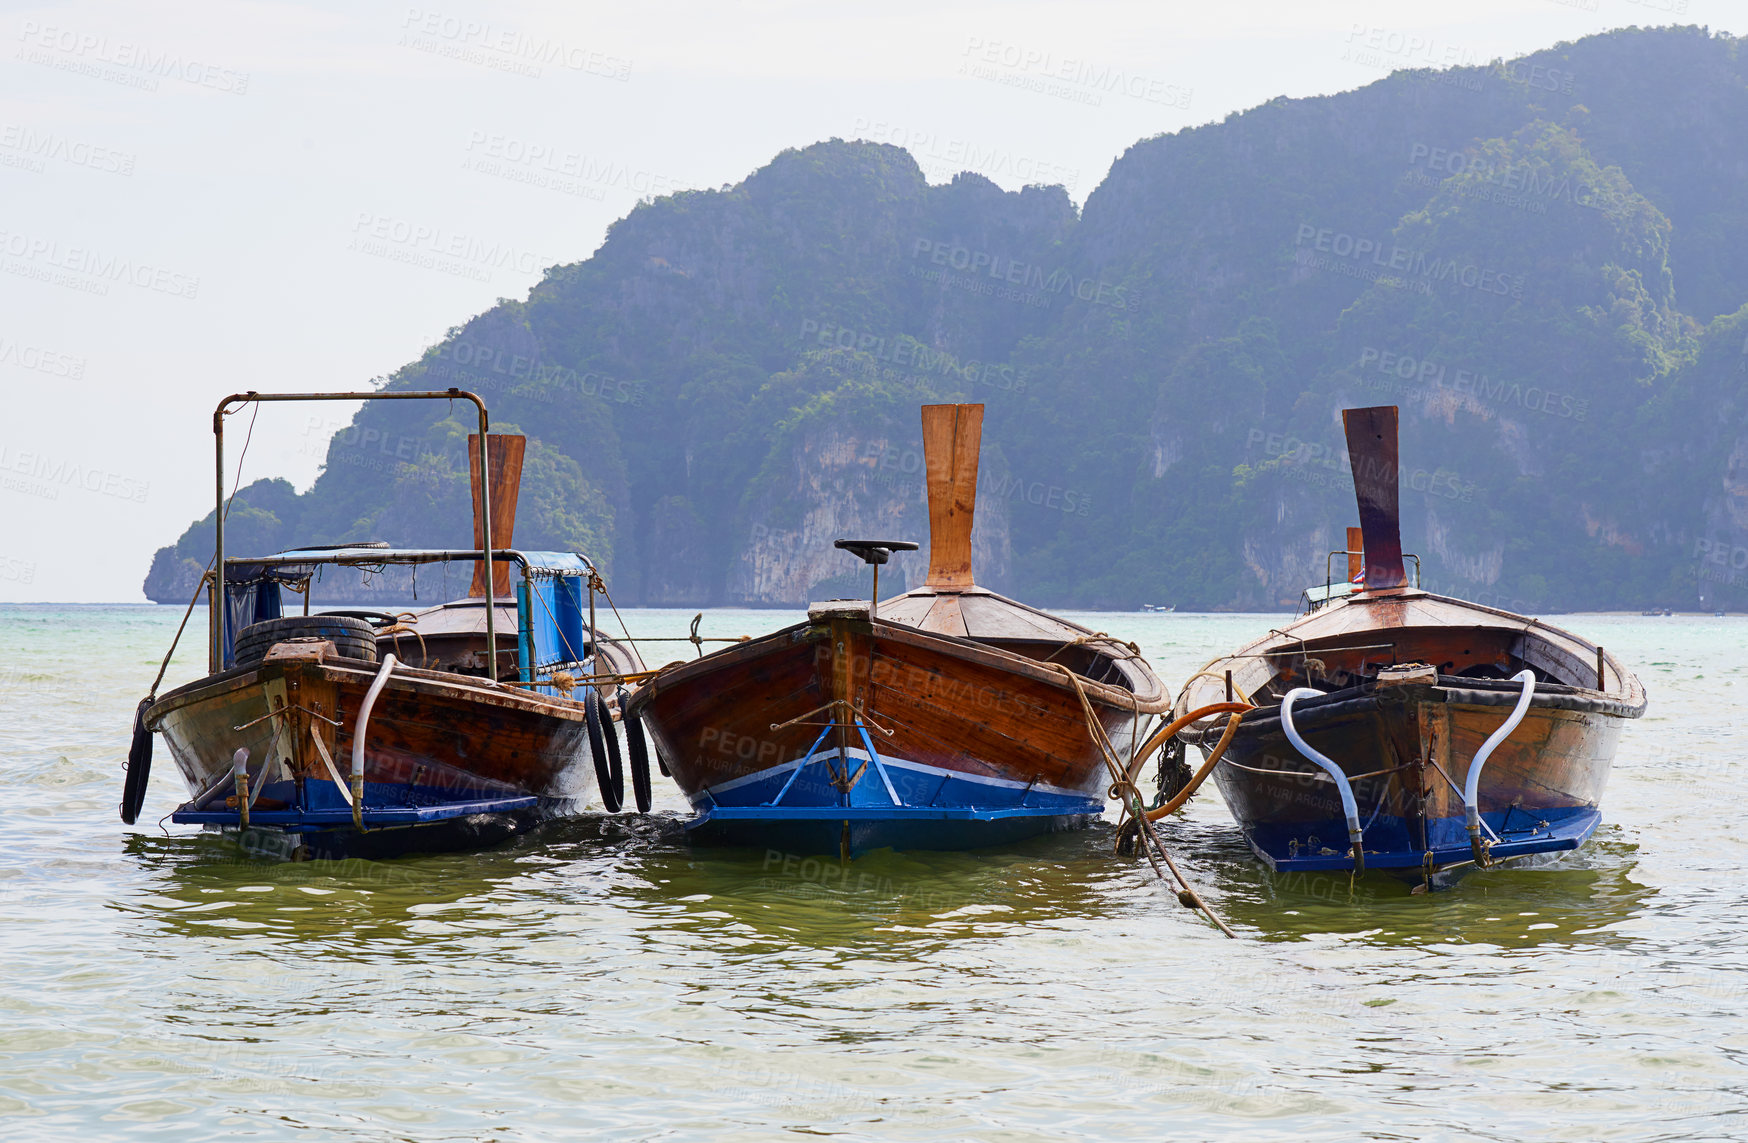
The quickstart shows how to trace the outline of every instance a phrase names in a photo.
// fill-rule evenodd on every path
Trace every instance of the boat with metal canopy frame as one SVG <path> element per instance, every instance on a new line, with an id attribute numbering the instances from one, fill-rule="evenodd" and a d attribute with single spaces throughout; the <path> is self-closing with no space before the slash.
<path id="1" fill-rule="evenodd" d="M 1623 726 L 1646 710 L 1646 695 L 1638 678 L 1596 644 L 1541 621 L 1422 590 L 1409 584 L 1400 540 L 1397 408 L 1391 406 L 1343 410 L 1361 528 L 1349 530 L 1349 581 L 1310 589 L 1302 617 L 1209 664 L 1184 687 L 1175 708 L 1184 712 L 1223 700 L 1239 708 L 1228 727 L 1209 717 L 1182 728 L 1179 741 L 1201 747 L 1208 759 L 1194 781 L 1210 773 L 1255 854 L 1276 870 L 1394 869 L 1425 875 L 1579 847 L 1600 823 L 1599 805 Z M 1226 748 L 1209 750 L 1218 730 Z"/>
<path id="2" fill-rule="evenodd" d="M 212 615 L 208 675 L 158 697 L 156 683 L 138 711 L 121 812 L 124 822 L 137 820 L 149 776 L 153 733 L 161 733 L 193 796 L 169 816 L 178 823 L 283 835 L 278 850 L 292 856 L 380 856 L 491 845 L 552 816 L 573 812 L 596 787 L 610 810 L 618 810 L 623 778 L 615 719 L 619 689 L 641 677 L 643 666 L 634 643 L 598 633 L 595 596 L 607 590 L 592 562 L 582 553 L 524 552 L 492 541 L 511 542 L 524 441 L 491 432 L 484 402 L 470 392 L 451 391 L 348 394 L 235 394 L 222 401 L 213 419 L 220 476 L 213 569 L 204 580 Z M 377 543 L 301 549 L 262 556 L 230 557 L 224 551 L 223 417 L 256 401 L 466 399 L 477 405 L 480 433 L 469 438 L 476 546 L 451 549 L 396 549 Z M 381 569 L 454 563 L 474 566 L 468 597 L 401 614 L 350 610 L 308 613 L 312 581 L 327 568 Z M 633 781 L 640 809 L 649 809 L 648 754 L 632 742 Z M 304 615 L 284 615 L 284 592 L 303 595 Z"/>

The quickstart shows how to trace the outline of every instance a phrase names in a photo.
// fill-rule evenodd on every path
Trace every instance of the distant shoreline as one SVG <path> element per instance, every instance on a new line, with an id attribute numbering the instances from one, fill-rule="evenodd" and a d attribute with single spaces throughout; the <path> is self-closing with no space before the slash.
<path id="1" fill-rule="evenodd" d="M 1043 610 L 1069 613 L 1131 616 L 1216 617 L 1271 616 L 1298 614 L 1294 609 L 1247 611 L 1194 611 L 1152 612 L 1134 609 L 1083 608 L 1070 606 L 1040 605 Z M 805 610 L 807 604 L 657 605 L 629 604 L 623 610 L 691 612 L 772 612 Z M 0 601 L 0 607 L 43 608 L 59 607 L 128 608 L 182 610 L 187 604 L 111 601 Z M 1586 611 L 1543 610 L 1521 613 L 1533 616 L 1544 615 L 1646 618 L 1718 618 L 1721 613 L 1709 610 L 1673 610 L 1668 615 L 1622 610 Z M 367 600 L 353 603 L 425 603 L 411 600 L 395 601 Z M 1726 618 L 1748 614 L 1726 610 L 1721 615 Z M 336 603 L 323 608 L 344 607 L 345 603 Z M 195 610 L 205 612 L 205 603 Z"/>

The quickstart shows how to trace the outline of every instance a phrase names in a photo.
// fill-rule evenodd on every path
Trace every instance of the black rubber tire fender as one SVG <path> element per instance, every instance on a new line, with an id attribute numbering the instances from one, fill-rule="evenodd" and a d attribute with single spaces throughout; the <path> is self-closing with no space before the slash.
<path id="1" fill-rule="evenodd" d="M 639 717 L 622 715 L 622 722 L 625 730 L 627 750 L 635 800 L 639 813 L 650 813 L 653 801 L 648 742 Z M 620 711 L 624 711 L 623 692 L 621 692 Z"/>
<path id="2" fill-rule="evenodd" d="M 126 767 L 123 796 L 120 806 L 120 818 L 126 824 L 134 824 L 142 807 L 150 774 L 153 746 L 153 732 L 145 727 L 145 714 L 154 701 L 149 697 L 141 700 L 136 710 Z"/>
<path id="3" fill-rule="evenodd" d="M 588 735 L 593 764 L 602 801 L 608 812 L 617 813 L 623 805 L 623 776 L 616 732 L 597 688 L 591 688 L 584 701 Z"/>
<path id="4" fill-rule="evenodd" d="M 374 627 L 367 621 L 353 617 L 312 615 L 283 617 L 262 621 L 242 628 L 236 635 L 234 666 L 249 667 L 259 664 L 273 645 L 296 638 L 321 638 L 333 642 L 337 653 L 344 657 L 371 662 L 378 661 Z"/>

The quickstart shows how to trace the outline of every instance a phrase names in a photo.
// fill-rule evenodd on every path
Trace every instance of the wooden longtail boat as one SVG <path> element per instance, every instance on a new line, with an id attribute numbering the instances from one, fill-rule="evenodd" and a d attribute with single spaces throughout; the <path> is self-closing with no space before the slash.
<path id="1" fill-rule="evenodd" d="M 839 540 L 838 546 L 874 565 L 874 599 L 813 604 L 806 621 L 684 664 L 670 665 L 636 688 L 626 705 L 628 724 L 641 720 L 661 759 L 697 812 L 688 832 L 698 842 L 849 854 L 884 847 L 949 849 L 987 846 L 1082 823 L 1103 811 L 1107 769 L 1089 722 L 1088 709 L 1122 752 L 1137 745 L 1140 721 L 1169 707 L 1167 692 L 1134 648 L 976 586 L 970 556 L 983 406 L 943 405 L 922 408 L 930 531 L 929 572 L 924 585 L 883 602 L 878 595 L 878 572 L 892 551 L 916 548 L 907 541 Z"/>
<path id="2" fill-rule="evenodd" d="M 1427 873 L 1579 847 L 1600 823 L 1599 804 L 1624 722 L 1642 715 L 1647 699 L 1638 679 L 1600 646 L 1537 620 L 1410 587 L 1399 535 L 1397 408 L 1345 409 L 1345 428 L 1361 521 L 1361 553 L 1349 538 L 1350 581 L 1308 591 L 1309 614 L 1208 665 L 1184 687 L 1177 709 L 1189 711 L 1227 698 L 1251 703 L 1213 773 L 1220 792 L 1254 851 L 1275 870 L 1416 869 Z M 1183 730 L 1179 740 L 1207 749 L 1213 725 Z"/>
<path id="3" fill-rule="evenodd" d="M 154 732 L 162 735 L 193 797 L 170 815 L 175 822 L 252 832 L 258 849 L 298 856 L 377 856 L 488 845 L 582 804 L 597 783 L 609 808 L 617 810 L 620 762 L 612 711 L 621 681 L 643 669 L 633 645 L 595 635 L 594 594 L 601 582 L 585 555 L 516 551 L 511 542 L 524 443 L 521 437 L 486 434 L 486 410 L 477 397 L 453 389 L 445 393 L 372 393 L 350 397 L 470 399 L 478 406 L 481 433 L 469 439 L 475 510 L 475 547 L 451 550 L 396 549 L 370 544 L 227 559 L 223 547 L 222 421 L 229 408 L 257 401 L 319 398 L 323 395 L 243 395 L 226 398 L 215 417 L 221 472 L 216 586 L 207 584 L 213 617 L 208 676 L 141 703 L 122 806 L 122 820 L 132 823 L 143 801 Z M 472 563 L 475 575 L 466 598 L 403 614 L 349 611 L 308 614 L 311 584 L 324 568 L 417 567 L 449 562 Z M 640 807 L 648 809 L 648 775 L 632 751 Z M 283 615 L 284 591 L 303 595 L 304 615 Z M 512 596 L 511 567 L 521 574 Z"/>

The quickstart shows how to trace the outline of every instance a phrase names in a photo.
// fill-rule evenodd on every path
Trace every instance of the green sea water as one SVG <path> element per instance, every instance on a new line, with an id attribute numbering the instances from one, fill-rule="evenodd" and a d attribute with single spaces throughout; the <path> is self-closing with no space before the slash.
<path id="1" fill-rule="evenodd" d="M 157 821 L 187 795 L 162 746 L 139 826 L 116 818 L 131 717 L 180 618 L 181 608 L 0 605 L 0 1136 L 6 1139 L 609 1140 L 1479 1139 L 1748 1139 L 1748 883 L 1741 823 L 1748 618 L 1573 616 L 1559 621 L 1603 643 L 1644 678 L 1651 710 L 1625 733 L 1595 839 L 1556 862 L 1468 875 L 1446 891 L 1417 896 L 1389 877 L 1270 875 L 1247 852 L 1212 788 L 1162 830 L 1187 874 L 1241 938 L 1226 940 L 1132 860 L 1113 857 L 1109 826 L 974 854 L 877 853 L 848 864 L 752 851 L 691 851 L 673 836 L 685 805 L 664 781 L 653 816 L 587 814 L 490 852 L 375 862 L 280 863 L 251 857 L 224 840 Z M 1170 685 L 1281 617 L 1105 614 L 1073 618 L 1138 643 Z M 704 634 L 757 634 L 795 618 L 766 610 L 709 613 Z M 634 634 L 683 635 L 691 612 L 630 611 Z M 165 686 L 195 678 L 203 662 L 198 615 Z M 645 653 L 653 664 L 692 654 L 677 642 Z"/>

